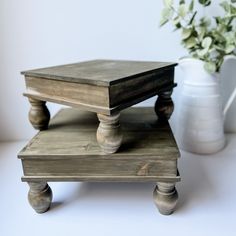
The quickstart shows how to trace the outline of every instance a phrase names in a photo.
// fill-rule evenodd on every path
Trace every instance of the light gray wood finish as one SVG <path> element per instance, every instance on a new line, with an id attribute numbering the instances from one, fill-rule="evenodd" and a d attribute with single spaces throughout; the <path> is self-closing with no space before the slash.
<path id="1" fill-rule="evenodd" d="M 98 118 L 100 122 L 100 123 L 97 130 L 97 135 L 96 135 L 98 143 L 104 152 L 108 154 L 113 153 L 114 153 L 118 150 L 121 145 L 123 136 L 121 132 L 119 120 L 120 113 L 117 114 L 112 116 L 102 115 L 104 114 L 98 114 Z"/>
<path id="2" fill-rule="evenodd" d="M 28 182 L 30 189 L 28 195 L 28 199 L 30 204 L 34 210 L 38 213 L 43 213 L 47 211 L 50 207 L 52 200 L 52 193 L 51 189 L 47 183 L 45 182 Z"/>
<path id="3" fill-rule="evenodd" d="M 180 180 L 177 174 L 177 160 L 179 156 L 179 151 L 171 131 L 168 123 L 160 124 L 157 122 L 156 115 L 152 108 L 130 108 L 122 112 L 120 118 L 124 136 L 123 144 L 118 153 L 105 155 L 97 143 L 95 134 L 98 124 L 96 114 L 89 112 L 80 111 L 75 109 L 63 109 L 53 118 L 47 131 L 39 132 L 23 150 L 19 154 L 23 164 L 24 174 L 23 181 L 43 180 L 48 181 L 151 181 L 166 181 L 175 182 Z"/>
<path id="4" fill-rule="evenodd" d="M 115 60 L 93 60 L 89 61 L 71 64 L 57 66 L 25 71 L 21 73 L 27 76 L 46 78 L 52 80 L 58 80 L 76 83 L 85 84 L 89 84 L 99 86 L 108 86 L 122 82 L 130 79 L 137 76 L 145 75 L 146 73 L 158 71 L 176 66 L 176 63 L 164 62 L 133 61 Z"/>
<path id="5" fill-rule="evenodd" d="M 159 120 L 164 121 L 170 118 L 173 112 L 174 108 L 174 104 L 171 98 L 171 95 L 173 91 L 173 89 L 170 89 L 172 90 L 161 92 L 163 93 L 159 93 L 158 96 L 157 100 L 155 104 L 155 111 L 159 119 Z"/>
<path id="6" fill-rule="evenodd" d="M 175 208 L 178 196 L 175 187 L 175 183 L 180 180 L 177 168 L 177 162 L 179 155 L 179 151 L 170 128 L 168 122 L 159 122 L 153 109 L 151 108 L 132 108 L 122 111 L 120 118 L 124 135 L 124 142 L 118 153 L 110 154 L 105 155 L 99 147 L 96 138 L 95 132 L 99 123 L 95 113 L 80 111 L 75 109 L 67 108 L 60 111 L 50 122 L 48 131 L 40 131 L 18 155 L 22 162 L 24 175 L 21 180 L 28 182 L 30 186 L 30 190 L 28 196 L 29 202 L 36 212 L 41 213 L 47 211 L 50 206 L 52 199 L 52 192 L 50 188 L 47 184 L 48 181 L 101 181 L 144 182 L 153 181 L 157 182 L 157 186 L 154 192 L 154 200 L 160 212 L 167 215 L 172 213 Z M 99 114 L 99 119 L 108 122 L 102 129 L 110 128 L 111 123 L 117 125 L 119 114 L 111 120 Z"/>
<path id="7" fill-rule="evenodd" d="M 25 80 L 26 81 L 27 93 L 33 95 L 47 97 L 48 95 L 52 99 L 66 101 L 72 104 L 90 104 L 94 106 L 101 107 L 109 107 L 108 93 L 108 89 L 105 87 L 93 85 L 82 84 L 74 83 L 70 83 L 63 81 L 58 81 L 35 77 L 26 77 Z"/>
<path id="8" fill-rule="evenodd" d="M 50 113 L 46 106 L 46 102 L 44 101 L 37 100 L 32 98 L 29 98 L 29 103 L 30 101 L 31 107 L 29 113 L 29 119 L 33 127 L 38 130 L 44 130 L 48 128 L 48 124 L 50 119 Z"/>
<path id="9" fill-rule="evenodd" d="M 178 194 L 175 188 L 175 183 L 172 183 L 158 182 L 156 187 L 154 190 L 153 195 L 154 201 L 160 213 L 164 215 L 169 215 L 173 213 L 176 208 L 177 203 L 178 199 Z"/>
<path id="10" fill-rule="evenodd" d="M 45 105 L 45 101 L 55 102 L 77 108 L 81 108 L 88 111 L 92 111 L 97 113 L 100 120 L 100 125 L 97 131 L 97 140 L 105 153 L 113 153 L 117 151 L 121 145 L 122 137 L 119 127 L 119 121 L 115 118 L 120 111 L 124 109 L 163 92 L 171 90 L 175 86 L 174 81 L 174 71 L 175 63 L 155 62 L 122 61 L 106 60 L 95 60 L 86 62 L 39 69 L 30 71 L 22 72 L 25 76 L 26 88 L 24 95 L 28 97 L 31 103 L 32 107 L 29 114 L 30 121 L 35 128 L 41 130 L 46 129 L 50 115 Z M 157 114 L 160 107 L 163 110 L 160 102 L 157 102 Z M 164 97 L 165 104 L 167 100 Z"/>
<path id="11" fill-rule="evenodd" d="M 144 182 L 142 183 L 149 182 L 154 182 L 159 181 L 171 183 L 179 182 L 181 180 L 180 176 L 172 176 L 174 177 L 166 176 L 156 176 L 158 175 L 152 176 L 142 176 L 142 178 L 138 178 L 137 176 L 133 176 L 129 175 L 128 176 L 124 175 L 123 176 L 119 175 L 120 176 L 109 174 L 111 175 L 73 175 L 75 176 L 69 175 L 63 175 L 57 176 L 50 174 L 52 175 L 37 175 L 23 176 L 22 178 L 22 182 L 26 182 L 31 181 L 36 182 L 40 181 L 57 182 Z"/>
<path id="12" fill-rule="evenodd" d="M 163 90 L 174 86 L 174 71 L 175 63 L 151 62 L 119 61 L 105 60 L 97 60 L 87 62 L 41 69 L 23 72 L 25 76 L 26 88 L 25 96 L 43 101 L 48 101 L 68 105 L 72 107 L 78 107 L 90 111 L 106 115 L 113 115 L 125 108 L 138 103 L 157 94 Z"/>

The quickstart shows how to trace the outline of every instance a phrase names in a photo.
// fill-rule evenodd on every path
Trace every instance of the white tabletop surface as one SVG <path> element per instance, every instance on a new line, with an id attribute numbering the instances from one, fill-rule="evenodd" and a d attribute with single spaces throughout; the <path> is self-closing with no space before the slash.
<path id="1" fill-rule="evenodd" d="M 200 156 L 182 152 L 182 157 L 179 162 L 179 168 L 182 180 L 177 186 L 179 197 L 178 209 L 172 216 L 164 216 L 159 214 L 152 201 L 152 193 L 155 183 L 146 183 L 140 184 L 130 183 L 50 183 L 54 195 L 52 208 L 48 212 L 40 215 L 35 213 L 28 203 L 27 198 L 28 187 L 26 183 L 21 183 L 20 178 L 22 174 L 22 169 L 20 161 L 16 156 L 18 152 L 27 142 L 0 143 L 0 175 L 1 179 L 0 212 L 0 235 L 9 236 L 22 235 L 26 236 L 51 235 L 63 236 L 68 235 L 124 236 L 164 235 L 187 236 L 221 235 L 234 236 L 236 231 L 236 170 L 236 135 L 227 135 L 228 144 L 224 150 L 214 155 L 206 156 Z"/>

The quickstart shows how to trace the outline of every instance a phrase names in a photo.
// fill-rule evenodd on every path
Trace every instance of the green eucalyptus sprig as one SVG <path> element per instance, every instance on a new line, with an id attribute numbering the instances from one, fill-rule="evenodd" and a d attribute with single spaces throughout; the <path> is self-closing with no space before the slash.
<path id="1" fill-rule="evenodd" d="M 222 1 L 219 5 L 223 10 L 222 16 L 216 16 L 213 21 L 208 17 L 203 17 L 197 18 L 198 13 L 195 9 L 196 1 L 194 0 L 189 1 L 181 0 L 176 4 L 173 0 L 163 0 L 164 6 L 161 16 L 160 26 L 162 26 L 169 22 L 172 23 L 176 30 L 181 30 L 181 43 L 188 51 L 191 56 L 205 62 L 205 69 L 210 73 L 219 72 L 222 64 L 226 55 L 236 55 L 236 50 L 235 52 L 236 44 L 236 0 L 226 1 Z M 211 0 L 198 0 L 199 3 L 203 8 L 211 6 Z"/>

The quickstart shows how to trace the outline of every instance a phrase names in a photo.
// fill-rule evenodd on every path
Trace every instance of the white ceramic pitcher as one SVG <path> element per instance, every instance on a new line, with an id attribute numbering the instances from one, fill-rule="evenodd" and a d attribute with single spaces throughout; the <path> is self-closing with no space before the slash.
<path id="1" fill-rule="evenodd" d="M 176 134 L 177 141 L 181 149 L 191 152 L 201 154 L 209 154 L 214 153 L 220 150 L 225 146 L 224 123 L 224 117 L 228 109 L 236 96 L 236 88 L 234 89 L 223 110 L 219 80 L 219 74 L 209 74 L 204 68 L 204 62 L 200 60 L 191 58 L 186 58 L 179 61 L 180 66 L 184 72 L 185 77 L 183 85 L 177 117 Z"/>

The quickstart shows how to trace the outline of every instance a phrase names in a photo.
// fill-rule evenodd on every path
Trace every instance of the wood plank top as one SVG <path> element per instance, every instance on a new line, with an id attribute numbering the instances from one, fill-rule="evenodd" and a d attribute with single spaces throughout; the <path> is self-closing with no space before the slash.
<path id="1" fill-rule="evenodd" d="M 121 112 L 120 121 L 124 137 L 122 146 L 117 153 L 109 155 L 103 153 L 97 143 L 96 138 L 96 131 L 98 124 L 98 120 L 96 114 L 89 112 L 70 108 L 66 108 L 59 111 L 55 117 L 51 121 L 48 130 L 39 132 L 19 154 L 18 156 L 23 159 L 34 158 L 38 159 L 48 157 L 58 159 L 67 157 L 70 158 L 82 158 L 99 156 L 99 158 L 117 158 L 121 160 L 126 160 L 130 158 L 140 159 L 157 160 L 163 159 L 170 160 L 176 159 L 180 156 L 178 148 L 168 123 L 162 124 L 157 121 L 156 115 L 152 108 L 130 108 Z"/>
<path id="2" fill-rule="evenodd" d="M 21 72 L 23 75 L 28 76 L 44 78 L 55 80 L 65 81 L 69 82 L 90 84 L 94 85 L 103 86 L 109 86 L 130 79 L 135 78 L 151 73 L 165 69 L 171 68 L 177 65 L 176 63 L 164 62 L 133 61 L 115 60 L 93 60 L 89 61 L 77 63 L 44 68 L 26 71 Z"/>

